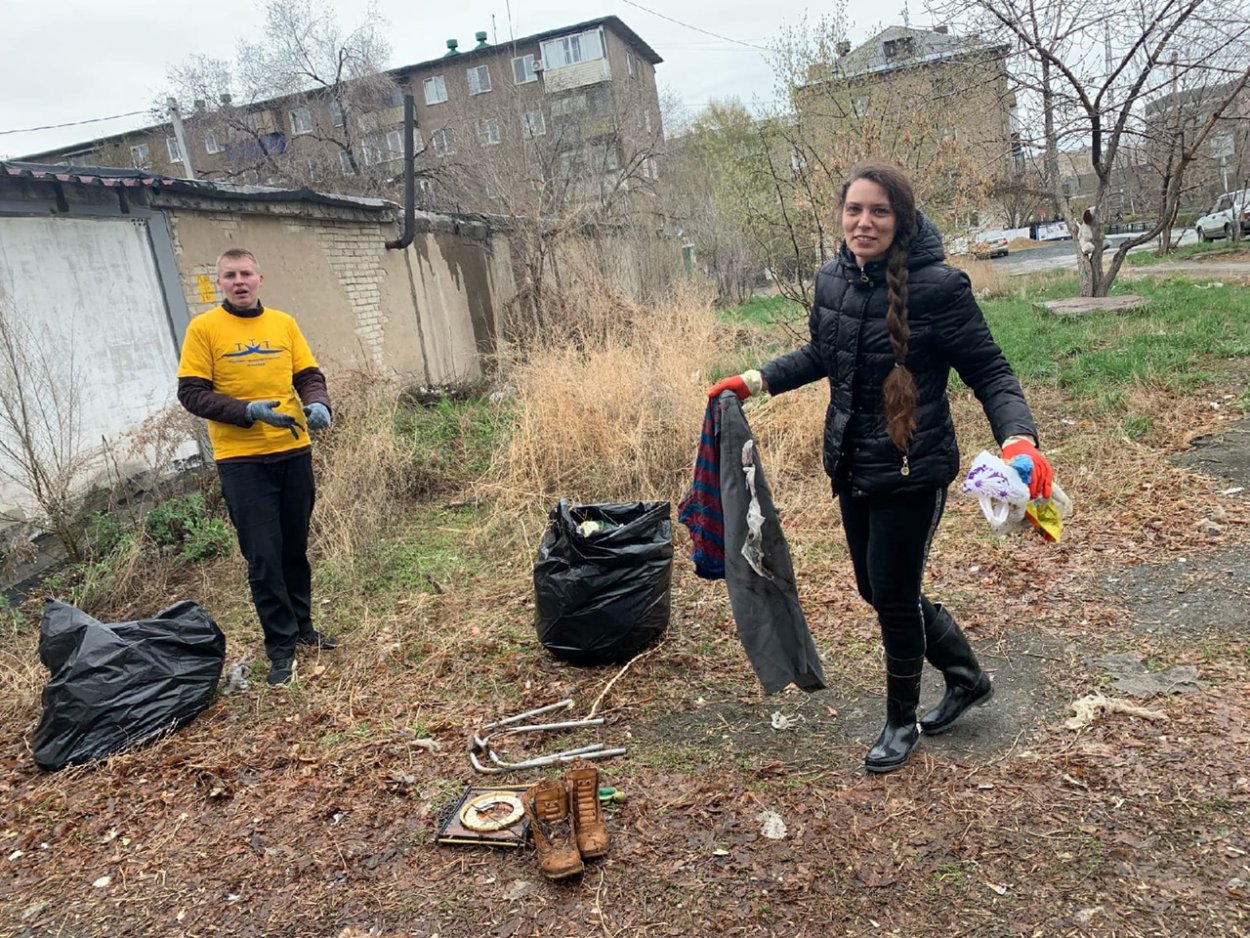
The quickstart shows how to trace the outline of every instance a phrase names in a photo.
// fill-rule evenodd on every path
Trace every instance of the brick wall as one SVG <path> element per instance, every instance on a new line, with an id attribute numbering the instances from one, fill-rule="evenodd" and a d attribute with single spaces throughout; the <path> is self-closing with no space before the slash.
<path id="1" fill-rule="evenodd" d="M 386 249 L 385 243 L 399 235 L 394 205 L 365 202 L 355 208 L 308 203 L 264 202 L 233 203 L 163 194 L 153 201 L 169 218 L 182 287 L 192 316 L 220 302 L 215 280 L 215 259 L 225 249 L 239 245 L 256 253 L 265 282 L 260 293 L 266 305 L 295 314 L 320 361 L 329 370 L 363 370 L 403 380 L 436 383 L 471 380 L 481 375 L 483 356 L 493 352 L 494 338 L 500 334 L 499 311 L 514 292 L 507 239 L 486 224 L 420 214 L 413 243 L 407 250 Z"/>

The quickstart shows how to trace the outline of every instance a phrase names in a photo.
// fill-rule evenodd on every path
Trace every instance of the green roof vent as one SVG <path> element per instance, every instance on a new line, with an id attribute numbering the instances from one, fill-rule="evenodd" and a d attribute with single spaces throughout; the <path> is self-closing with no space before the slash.
<path id="1" fill-rule="evenodd" d="M 478 44 L 474 48 L 475 50 L 489 48 L 489 44 L 487 42 L 487 31 L 479 31 L 474 34 Z"/>
<path id="2" fill-rule="evenodd" d="M 448 51 L 444 56 L 447 57 L 458 55 L 458 40 L 453 38 L 445 40 Z"/>

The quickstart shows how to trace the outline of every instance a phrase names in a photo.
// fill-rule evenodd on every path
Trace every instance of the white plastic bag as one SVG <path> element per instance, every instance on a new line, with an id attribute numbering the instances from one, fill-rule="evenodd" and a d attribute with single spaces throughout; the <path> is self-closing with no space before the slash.
<path id="1" fill-rule="evenodd" d="M 975 458 L 962 485 L 962 491 L 978 499 L 982 511 L 994 532 L 1004 534 L 1028 524 L 1026 520 L 1026 508 L 1029 502 L 1029 487 L 1014 469 L 986 450 L 982 450 Z"/>

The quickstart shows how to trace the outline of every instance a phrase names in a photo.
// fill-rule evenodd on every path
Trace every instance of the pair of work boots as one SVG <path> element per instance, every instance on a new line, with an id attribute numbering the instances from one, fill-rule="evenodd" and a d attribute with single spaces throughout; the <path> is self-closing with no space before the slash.
<path id="1" fill-rule="evenodd" d="M 566 772 L 563 779 L 543 779 L 526 791 L 520 798 L 530 825 L 540 871 L 547 878 L 557 880 L 577 875 L 583 871 L 583 860 L 601 857 L 608 851 L 608 834 L 604 821 L 603 809 L 598 797 L 599 775 L 597 767 L 579 759 Z"/>
<path id="2" fill-rule="evenodd" d="M 864 765 L 867 771 L 877 773 L 893 771 L 907 762 L 918 744 L 921 734 L 935 735 L 948 731 L 969 708 L 987 702 L 993 694 L 993 682 L 980 666 L 966 638 L 951 615 L 939 603 L 925 617 L 926 648 L 924 658 L 902 659 L 886 656 L 887 680 L 886 724 L 877 741 L 865 757 Z M 943 673 L 947 690 L 939 705 L 917 721 L 923 667 L 925 658 Z"/>

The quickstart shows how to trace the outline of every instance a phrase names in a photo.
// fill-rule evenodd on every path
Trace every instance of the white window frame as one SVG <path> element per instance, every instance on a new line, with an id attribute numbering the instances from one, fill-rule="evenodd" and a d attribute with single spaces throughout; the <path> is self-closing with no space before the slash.
<path id="1" fill-rule="evenodd" d="M 626 57 L 627 71 L 630 78 L 637 77 L 637 68 L 632 51 L 626 50 Z"/>
<path id="2" fill-rule="evenodd" d="M 332 99 L 327 106 L 327 110 L 331 123 L 335 127 L 341 127 L 345 126 L 346 118 L 341 102 L 336 99 Z"/>
<path id="3" fill-rule="evenodd" d="M 486 63 L 466 68 L 466 79 L 470 95 L 489 93 L 492 89 L 489 67 Z"/>
<path id="4" fill-rule="evenodd" d="M 176 136 L 166 136 L 166 144 L 168 156 L 171 163 L 179 163 L 183 162 L 181 151 Z"/>
<path id="5" fill-rule="evenodd" d="M 423 79 L 423 87 L 426 105 L 430 106 L 446 102 L 448 98 L 445 79 L 442 74 Z"/>
<path id="6" fill-rule="evenodd" d="M 454 129 L 447 126 L 436 131 L 431 135 L 431 146 L 436 156 L 441 158 L 454 155 L 457 151 Z"/>
<path id="7" fill-rule="evenodd" d="M 403 136 L 401 130 L 397 129 L 387 131 L 384 135 L 385 147 L 386 152 L 390 154 L 388 161 L 402 160 L 404 155 L 403 140 Z"/>
<path id="8" fill-rule="evenodd" d="M 130 146 L 130 150 L 132 159 L 132 164 L 135 168 L 142 169 L 147 169 L 151 167 L 151 152 L 149 144 L 145 143 Z"/>
<path id="9" fill-rule="evenodd" d="M 353 169 L 350 154 L 345 150 L 339 149 L 339 157 L 340 165 L 343 175 L 351 175 L 355 173 Z"/>
<path id="10" fill-rule="evenodd" d="M 390 88 L 385 98 L 384 103 L 384 107 L 402 107 L 403 103 L 403 91 L 402 87 L 395 85 Z"/>
<path id="11" fill-rule="evenodd" d="M 289 121 L 293 135 L 301 135 L 311 133 L 313 129 L 313 125 L 311 109 L 306 106 L 301 106 L 288 111 Z"/>
<path id="12" fill-rule="evenodd" d="M 420 128 L 413 127 L 413 149 L 414 155 L 422 152 L 425 147 L 423 136 Z"/>
<path id="13" fill-rule="evenodd" d="M 224 149 L 219 142 L 215 130 L 206 128 L 203 132 L 203 138 L 205 149 L 208 154 L 214 154 L 219 153 Z"/>
<path id="14" fill-rule="evenodd" d="M 542 109 L 536 109 L 522 114 L 520 119 L 523 139 L 532 139 L 546 134 L 545 117 Z M 537 119 L 536 125 L 533 118 Z"/>
<path id="15" fill-rule="evenodd" d="M 499 145 L 501 142 L 500 130 L 497 118 L 483 118 L 478 120 L 476 129 L 478 138 L 481 145 L 486 146 Z"/>
<path id="16" fill-rule="evenodd" d="M 536 57 L 533 53 L 512 58 L 512 67 L 515 85 L 520 85 L 534 82 L 538 80 L 538 74 L 534 67 Z M 518 63 L 521 63 L 521 69 L 518 74 Z"/>
<path id="17" fill-rule="evenodd" d="M 541 55 L 545 71 L 549 71 L 604 58 L 604 44 L 601 30 L 598 28 L 545 41 L 541 44 Z"/>
<path id="18" fill-rule="evenodd" d="M 856 117 L 863 118 L 867 116 L 869 111 L 869 98 L 865 95 L 854 95 L 850 100 L 852 114 Z"/>

